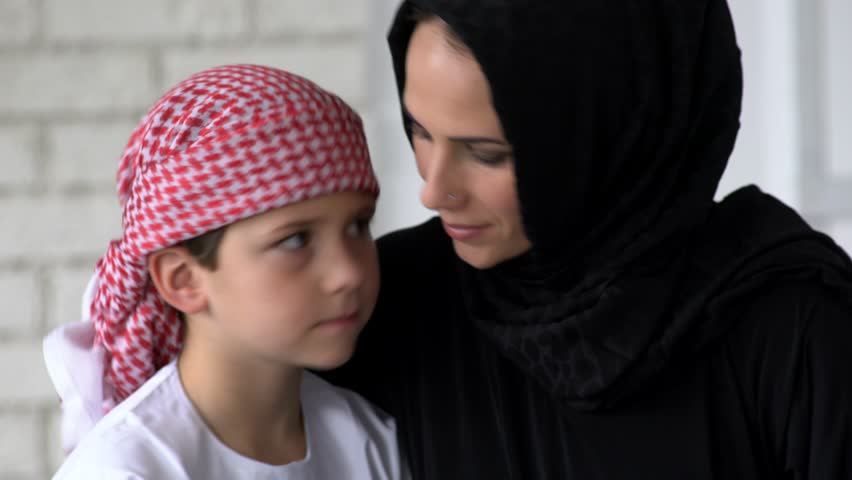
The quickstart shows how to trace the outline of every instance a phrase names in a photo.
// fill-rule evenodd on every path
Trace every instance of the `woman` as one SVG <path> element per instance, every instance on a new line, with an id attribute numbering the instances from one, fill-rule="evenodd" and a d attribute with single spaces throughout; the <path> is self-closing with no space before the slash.
<path id="1" fill-rule="evenodd" d="M 422 225 L 388 235 L 379 242 L 383 284 L 376 313 L 362 335 L 354 359 L 330 378 L 359 392 L 395 416 L 415 478 L 576 479 L 699 479 L 852 478 L 852 263 L 831 239 L 811 229 L 794 211 L 750 186 L 715 204 L 712 199 L 737 135 L 741 95 L 741 68 L 729 11 L 724 0 L 619 2 L 595 0 L 503 1 L 409 0 L 400 7 L 389 38 L 408 131 L 424 183 L 420 200 L 440 216 Z"/>

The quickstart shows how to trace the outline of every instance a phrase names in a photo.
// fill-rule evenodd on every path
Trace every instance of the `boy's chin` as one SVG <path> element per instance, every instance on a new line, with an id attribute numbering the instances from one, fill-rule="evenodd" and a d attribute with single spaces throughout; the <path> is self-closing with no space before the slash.
<path id="1" fill-rule="evenodd" d="M 327 352 L 319 358 L 314 358 L 310 364 L 305 366 L 309 369 L 319 371 L 333 370 L 343 365 L 350 360 L 354 352 L 354 344 L 349 348 L 340 348 L 333 352 Z"/>

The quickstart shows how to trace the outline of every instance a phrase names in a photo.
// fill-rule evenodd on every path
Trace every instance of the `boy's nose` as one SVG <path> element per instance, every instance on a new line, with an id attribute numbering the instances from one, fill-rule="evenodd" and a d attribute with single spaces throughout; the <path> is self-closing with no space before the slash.
<path id="1" fill-rule="evenodd" d="M 362 285 L 366 276 L 366 261 L 365 254 L 354 248 L 348 245 L 342 245 L 335 249 L 335 253 L 329 256 L 326 263 L 328 271 L 324 277 L 325 289 L 330 293 L 337 293 L 357 289 Z"/>

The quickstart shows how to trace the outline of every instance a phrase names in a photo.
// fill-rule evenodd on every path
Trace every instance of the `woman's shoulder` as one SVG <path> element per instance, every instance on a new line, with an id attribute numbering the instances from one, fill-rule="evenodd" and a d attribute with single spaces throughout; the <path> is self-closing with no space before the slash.
<path id="1" fill-rule="evenodd" d="M 810 374 L 818 376 L 848 375 L 845 379 L 837 378 L 840 382 L 852 386 L 852 350 L 849 346 L 849 341 L 852 337 L 852 290 L 836 289 L 811 280 L 801 279 L 768 286 L 726 307 L 724 314 L 736 317 L 725 341 L 728 357 L 741 367 L 740 372 L 755 381 L 773 374 L 778 376 L 781 382 L 795 382 L 794 373 L 806 373 L 803 368 L 814 370 Z"/>
<path id="2" fill-rule="evenodd" d="M 852 444 L 852 318 L 852 290 L 837 288 L 811 280 L 802 279 L 766 288 L 740 302 L 740 316 L 724 342 L 726 358 L 743 400 L 767 447 L 780 462 L 803 478 L 841 478 L 840 472 L 852 472 L 852 460 L 847 447 Z"/>
<path id="3" fill-rule="evenodd" d="M 852 288 L 837 288 L 807 279 L 798 279 L 767 286 L 749 295 L 743 297 L 726 308 L 726 314 L 738 317 L 730 333 L 730 340 L 764 348 L 776 348 L 787 357 L 808 353 L 802 349 L 816 346 L 827 347 L 845 338 L 844 343 L 852 336 Z M 751 348 L 743 352 L 754 356 L 758 350 Z M 852 349 L 848 349 L 851 356 Z"/>

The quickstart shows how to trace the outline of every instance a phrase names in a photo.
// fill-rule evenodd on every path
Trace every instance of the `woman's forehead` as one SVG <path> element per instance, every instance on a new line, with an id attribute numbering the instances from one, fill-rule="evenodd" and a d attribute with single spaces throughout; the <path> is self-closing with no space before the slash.
<path id="1" fill-rule="evenodd" d="M 472 57 L 462 55 L 441 38 L 440 26 L 429 22 L 417 28 L 410 43 L 406 66 L 406 77 L 403 94 L 403 103 L 415 121 L 431 128 L 445 128 L 451 131 L 463 130 L 467 127 L 499 129 L 499 121 L 493 107 L 489 85 L 481 69 Z"/>

